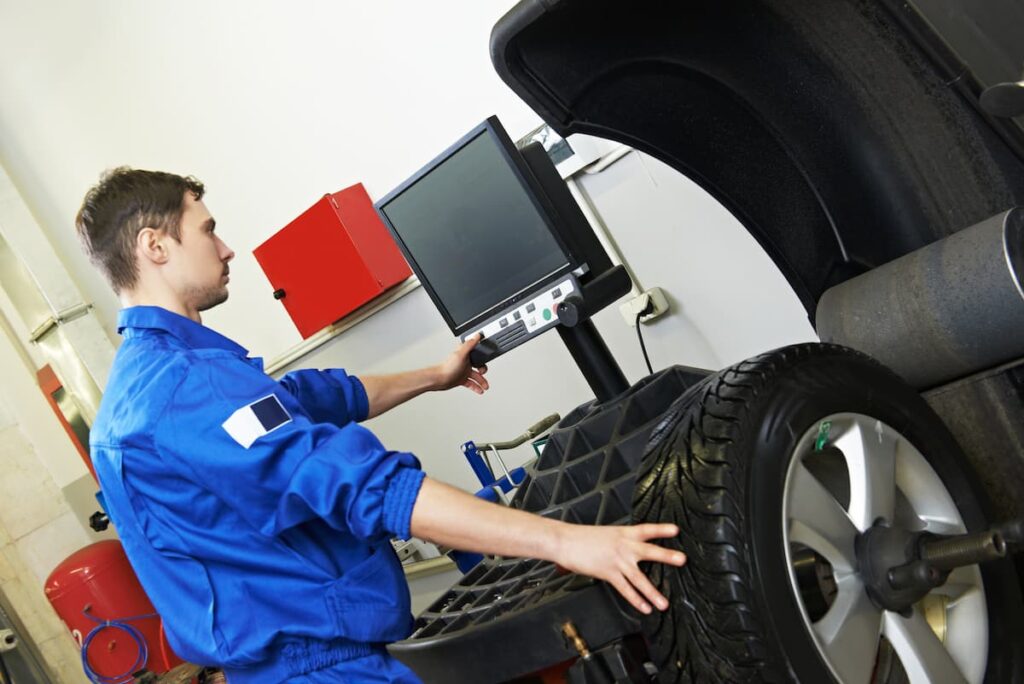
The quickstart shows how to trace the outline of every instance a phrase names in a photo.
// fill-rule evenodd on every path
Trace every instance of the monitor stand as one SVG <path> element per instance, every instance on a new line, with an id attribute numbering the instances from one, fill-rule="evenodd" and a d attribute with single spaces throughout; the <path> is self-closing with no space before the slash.
<path id="1" fill-rule="evenodd" d="M 626 391 L 629 385 L 625 376 L 591 320 L 587 319 L 579 322 L 571 328 L 561 325 L 557 327 L 558 333 L 595 395 L 599 403 L 604 403 Z"/>
<path id="2" fill-rule="evenodd" d="M 565 345 L 593 391 L 599 403 L 604 403 L 626 391 L 630 385 L 590 318 L 592 314 L 602 309 L 630 290 L 630 279 L 623 266 L 615 266 L 604 273 L 581 283 L 580 295 L 571 295 L 560 303 L 556 311 L 559 321 L 557 329 Z"/>
<path id="3" fill-rule="evenodd" d="M 558 331 L 563 341 L 600 403 L 604 403 L 626 391 L 629 385 L 623 373 L 603 340 L 590 320 L 590 316 L 609 305 L 631 290 L 631 280 L 623 266 L 613 264 L 594 233 L 592 228 L 542 146 L 534 141 L 520 150 L 540 190 L 539 195 L 551 202 L 550 215 L 555 221 L 554 228 L 563 241 L 570 245 L 579 259 L 588 265 L 590 271 L 578 278 L 581 292 L 562 301 L 556 311 L 559 320 Z"/>

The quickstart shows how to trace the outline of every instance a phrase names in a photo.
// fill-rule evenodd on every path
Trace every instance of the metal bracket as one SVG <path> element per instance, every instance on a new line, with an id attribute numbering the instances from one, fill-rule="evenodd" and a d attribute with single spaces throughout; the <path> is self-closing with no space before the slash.
<path id="1" fill-rule="evenodd" d="M 0 653 L 2 653 L 14 650 L 18 645 L 18 637 L 12 629 L 0 629 Z"/>
<path id="2" fill-rule="evenodd" d="M 29 337 L 29 341 L 33 343 L 37 342 L 46 335 L 54 328 L 82 317 L 92 309 L 92 304 L 82 303 L 67 308 L 48 318 L 30 333 Z"/>

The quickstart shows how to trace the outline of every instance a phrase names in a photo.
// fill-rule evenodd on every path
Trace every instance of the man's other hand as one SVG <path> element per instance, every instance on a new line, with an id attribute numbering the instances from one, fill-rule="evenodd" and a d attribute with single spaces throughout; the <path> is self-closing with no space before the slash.
<path id="1" fill-rule="evenodd" d="M 445 390 L 461 385 L 478 394 L 482 394 L 489 388 L 489 384 L 484 376 L 487 371 L 486 365 L 476 368 L 471 367 L 469 357 L 470 351 L 477 345 L 481 338 L 477 335 L 467 339 L 440 364 L 436 368 L 437 376 L 436 389 Z"/>
<path id="2" fill-rule="evenodd" d="M 435 390 L 447 390 L 460 384 L 481 395 L 490 387 L 484 375 L 487 371 L 486 366 L 471 368 L 469 354 L 479 341 L 480 337 L 472 337 L 462 344 L 439 365 L 426 367 L 417 370 L 379 376 L 361 376 L 360 379 L 366 392 L 369 405 L 368 417 L 372 418 L 425 392 Z"/>

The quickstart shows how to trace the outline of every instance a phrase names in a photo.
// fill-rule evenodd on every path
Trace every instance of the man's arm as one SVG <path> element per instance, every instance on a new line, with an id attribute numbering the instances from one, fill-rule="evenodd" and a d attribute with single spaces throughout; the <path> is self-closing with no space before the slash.
<path id="1" fill-rule="evenodd" d="M 686 561 L 685 554 L 648 543 L 650 539 L 674 537 L 680 532 L 674 524 L 645 524 L 633 526 L 595 526 L 570 524 L 487 502 L 428 477 L 424 480 L 413 508 L 410 528 L 412 535 L 442 545 L 464 550 L 497 555 L 529 557 L 552 561 L 569 570 L 606 581 L 639 611 L 649 614 L 652 602 L 660 611 L 668 608 L 668 602 L 637 566 L 640 561 L 651 561 L 680 566 Z"/>
<path id="2" fill-rule="evenodd" d="M 490 386 L 484 376 L 487 371 L 486 365 L 477 369 L 470 366 L 469 354 L 479 341 L 479 337 L 472 337 L 462 344 L 440 364 L 422 369 L 389 375 L 373 376 L 360 376 L 369 404 L 368 418 L 372 418 L 427 391 L 444 390 L 461 385 L 479 394 L 483 394 Z"/>

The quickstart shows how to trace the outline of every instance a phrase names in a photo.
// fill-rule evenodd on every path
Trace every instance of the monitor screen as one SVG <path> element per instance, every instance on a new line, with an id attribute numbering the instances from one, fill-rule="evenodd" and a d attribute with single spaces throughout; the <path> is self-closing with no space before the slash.
<path id="1" fill-rule="evenodd" d="M 377 205 L 415 269 L 454 332 L 551 275 L 567 271 L 569 261 L 532 194 L 524 184 L 509 155 L 517 153 L 509 142 L 503 144 L 493 127 L 500 125 L 494 120 L 470 135 Z"/>

